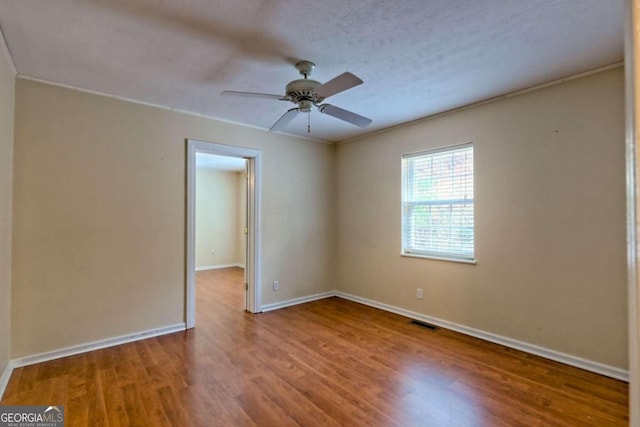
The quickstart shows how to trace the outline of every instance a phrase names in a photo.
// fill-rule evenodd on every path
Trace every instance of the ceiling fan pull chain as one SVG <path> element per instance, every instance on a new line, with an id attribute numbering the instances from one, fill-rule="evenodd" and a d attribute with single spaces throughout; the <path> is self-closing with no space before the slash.
<path id="1" fill-rule="evenodd" d="M 310 111 L 308 114 L 308 133 L 310 133 Z"/>

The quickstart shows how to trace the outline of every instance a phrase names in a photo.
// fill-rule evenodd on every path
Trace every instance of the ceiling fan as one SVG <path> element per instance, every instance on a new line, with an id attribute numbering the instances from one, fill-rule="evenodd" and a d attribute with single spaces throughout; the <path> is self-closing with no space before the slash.
<path id="1" fill-rule="evenodd" d="M 278 100 L 291 102 L 298 105 L 286 112 L 275 122 L 269 131 L 276 131 L 283 130 L 300 112 L 309 113 L 315 106 L 318 111 L 360 127 L 365 127 L 372 123 L 371 119 L 333 105 L 321 103 L 327 98 L 363 83 L 363 81 L 352 73 L 346 72 L 323 84 L 317 81 L 308 78 L 315 66 L 313 62 L 304 60 L 298 62 L 295 66 L 304 78 L 295 80 L 287 84 L 284 96 L 280 95 L 234 91 L 224 91 L 220 94 L 227 96 L 236 96 Z M 308 123 L 308 132 L 311 127 Z"/>

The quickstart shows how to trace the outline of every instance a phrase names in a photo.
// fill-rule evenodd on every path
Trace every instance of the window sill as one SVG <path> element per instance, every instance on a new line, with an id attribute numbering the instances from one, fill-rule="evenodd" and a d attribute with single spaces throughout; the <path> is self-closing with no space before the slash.
<path id="1" fill-rule="evenodd" d="M 400 255 L 404 257 L 417 258 L 436 260 L 440 261 L 453 262 L 467 264 L 476 265 L 477 261 L 474 259 L 470 260 L 453 258 L 441 257 L 434 256 L 430 255 L 423 255 L 413 254 L 401 253 Z"/>

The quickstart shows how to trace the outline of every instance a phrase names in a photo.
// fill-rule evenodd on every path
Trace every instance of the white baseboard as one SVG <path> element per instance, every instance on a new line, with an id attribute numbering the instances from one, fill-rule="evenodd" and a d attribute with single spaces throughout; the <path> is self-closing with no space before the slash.
<path id="1" fill-rule="evenodd" d="M 264 305 L 261 307 L 261 311 L 264 312 L 275 310 L 291 306 L 305 303 L 317 300 L 331 297 L 336 296 L 336 291 L 330 291 L 326 292 L 303 297 L 293 299 L 275 303 Z"/>
<path id="2" fill-rule="evenodd" d="M 185 323 L 182 323 L 168 326 L 125 335 L 68 347 L 38 354 L 22 357 L 11 360 L 10 364 L 12 368 L 16 368 L 70 356 L 105 348 L 119 345 L 180 331 L 184 331 L 186 327 Z"/>
<path id="3" fill-rule="evenodd" d="M 407 317 L 429 323 L 464 334 L 542 357 L 576 367 L 606 376 L 628 382 L 629 380 L 629 372 L 625 370 L 560 352 L 495 334 L 429 316 L 404 309 L 342 292 L 335 292 L 336 296 Z"/>
<path id="4" fill-rule="evenodd" d="M 11 362 L 12 361 L 9 361 L 1 376 L 0 377 L 0 400 L 2 399 L 10 378 L 13 370 L 13 366 Z"/>
<path id="5" fill-rule="evenodd" d="M 225 268 L 236 267 L 245 268 L 245 265 L 240 263 L 231 263 L 227 264 L 222 264 L 214 265 L 200 266 L 195 268 L 195 271 L 200 271 Z"/>

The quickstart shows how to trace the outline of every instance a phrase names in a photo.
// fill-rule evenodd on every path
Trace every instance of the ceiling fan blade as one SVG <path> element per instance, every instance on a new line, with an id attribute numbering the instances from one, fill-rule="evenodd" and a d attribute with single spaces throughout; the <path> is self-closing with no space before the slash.
<path id="1" fill-rule="evenodd" d="M 286 96 L 272 94 L 254 93 L 250 92 L 230 91 L 223 91 L 220 95 L 227 96 L 235 96 L 242 97 L 259 98 L 268 99 L 283 100 L 287 100 Z"/>
<path id="2" fill-rule="evenodd" d="M 323 104 L 318 107 L 318 110 L 322 113 L 327 114 L 334 117 L 355 125 L 359 127 L 366 127 L 373 121 L 368 118 L 338 107 L 328 104 Z"/>
<path id="3" fill-rule="evenodd" d="M 279 131 L 283 129 L 296 117 L 299 112 L 299 108 L 292 108 L 286 112 L 283 116 L 278 119 L 270 129 L 270 131 Z"/>
<path id="4" fill-rule="evenodd" d="M 319 86 L 315 90 L 316 95 L 323 99 L 356 86 L 361 84 L 364 82 L 359 78 L 350 72 L 346 72 Z"/>

